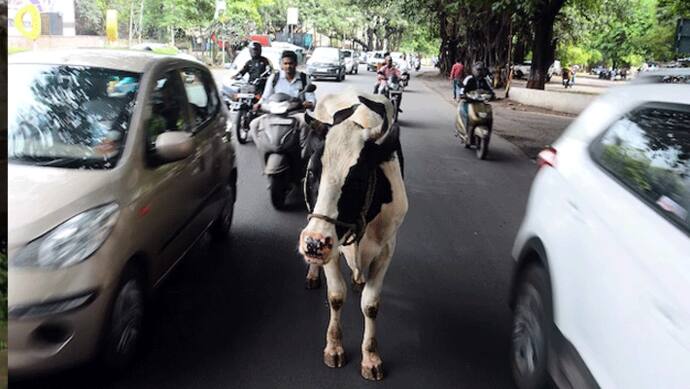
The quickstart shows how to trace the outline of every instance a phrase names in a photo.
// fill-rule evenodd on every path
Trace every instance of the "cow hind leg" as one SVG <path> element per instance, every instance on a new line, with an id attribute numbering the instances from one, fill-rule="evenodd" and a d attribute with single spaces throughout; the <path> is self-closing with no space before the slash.
<path id="1" fill-rule="evenodd" d="M 305 285 L 306 289 L 316 289 L 320 288 L 321 284 L 320 273 L 320 267 L 316 265 L 310 264 L 308 266 L 308 271 L 306 277 Z"/>
<path id="2" fill-rule="evenodd" d="M 324 350 L 324 362 L 328 367 L 337 368 L 344 366 L 345 362 L 345 353 L 342 341 L 342 330 L 340 322 L 341 312 L 346 299 L 347 287 L 339 266 L 339 257 L 337 257 L 324 266 L 324 271 L 326 276 L 328 300 L 330 309 L 330 318 L 326 336 L 326 346 Z"/>
<path id="3" fill-rule="evenodd" d="M 380 380 L 384 378 L 383 363 L 378 350 L 378 346 L 376 338 L 376 319 L 380 305 L 380 294 L 384 277 L 390 262 L 395 243 L 392 242 L 384 247 L 380 255 L 372 261 L 369 272 L 369 277 L 362 293 L 361 305 L 361 309 L 364 316 L 365 324 L 364 334 L 361 349 L 362 353 L 361 374 L 365 379 L 372 380 Z"/>

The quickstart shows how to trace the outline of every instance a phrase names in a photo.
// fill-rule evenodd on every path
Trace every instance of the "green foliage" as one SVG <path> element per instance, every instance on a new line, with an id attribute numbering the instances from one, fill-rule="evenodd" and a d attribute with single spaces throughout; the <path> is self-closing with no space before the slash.
<path id="1" fill-rule="evenodd" d="M 562 61 L 567 58 L 566 62 L 576 57 L 580 61 L 587 57 L 583 53 L 601 52 L 601 59 L 591 55 L 585 63 L 592 65 L 599 63 L 616 66 L 638 66 L 646 60 L 665 61 L 674 59 L 673 46 L 676 22 L 683 13 L 690 14 L 686 1 L 666 0 L 603 0 L 597 7 L 584 10 L 572 4 L 566 6 L 557 26 L 559 41 L 558 54 Z M 580 53 L 573 51 L 573 47 L 583 49 Z"/>

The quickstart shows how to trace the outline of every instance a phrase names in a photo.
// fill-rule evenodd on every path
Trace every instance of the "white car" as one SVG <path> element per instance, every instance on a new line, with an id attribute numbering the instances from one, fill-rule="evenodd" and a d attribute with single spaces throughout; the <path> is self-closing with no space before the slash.
<path id="1" fill-rule="evenodd" d="M 359 63 L 357 58 L 355 56 L 355 51 L 348 49 L 341 49 L 344 58 L 346 73 L 351 74 L 358 74 L 358 67 Z"/>
<path id="2" fill-rule="evenodd" d="M 524 219 L 515 241 L 513 255 L 517 263 L 512 290 L 511 304 L 513 315 L 511 356 L 514 380 L 519 388 L 542 388 L 549 374 L 558 387 L 588 388 L 593 387 L 629 389 L 644 388 L 689 388 L 690 373 L 690 70 L 676 70 L 674 75 L 656 73 L 639 79 L 631 85 L 613 89 L 592 103 L 553 145 L 541 152 Z"/>
<path id="3" fill-rule="evenodd" d="M 368 54 L 367 59 L 367 70 L 375 72 L 376 71 L 379 64 L 383 63 L 384 59 L 384 52 L 382 51 L 373 51 Z"/>
<path id="4" fill-rule="evenodd" d="M 518 64 L 513 65 L 513 74 L 515 78 L 520 79 L 524 78 L 528 78 L 531 72 L 531 61 L 525 61 L 524 63 Z M 561 76 L 562 70 L 560 61 L 556 60 L 549 68 L 548 70 L 546 82 L 550 81 L 553 76 L 557 77 Z"/>

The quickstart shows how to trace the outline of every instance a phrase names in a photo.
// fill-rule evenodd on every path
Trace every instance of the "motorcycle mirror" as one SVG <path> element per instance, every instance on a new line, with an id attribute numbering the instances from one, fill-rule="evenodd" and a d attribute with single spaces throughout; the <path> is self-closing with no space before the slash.
<path id="1" fill-rule="evenodd" d="M 316 86 L 317 85 L 311 84 L 307 86 L 305 90 L 307 93 L 311 93 L 315 91 L 317 89 Z"/>

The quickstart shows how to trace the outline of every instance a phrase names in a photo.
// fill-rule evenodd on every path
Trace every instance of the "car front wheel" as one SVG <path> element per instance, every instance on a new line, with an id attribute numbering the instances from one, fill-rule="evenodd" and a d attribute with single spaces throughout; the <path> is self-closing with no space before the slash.
<path id="1" fill-rule="evenodd" d="M 517 295 L 513 313 L 511 359 L 513 377 L 516 384 L 520 389 L 540 389 L 545 387 L 548 379 L 547 366 L 550 335 L 550 329 L 552 325 L 551 299 L 548 276 L 545 270 L 539 266 L 530 266 L 521 275 L 517 291 Z"/>
<path id="2" fill-rule="evenodd" d="M 137 266 L 130 264 L 125 268 L 116 292 L 107 321 L 102 352 L 102 361 L 105 368 L 112 373 L 120 373 L 130 366 L 134 359 L 143 334 L 145 306 L 145 297 L 143 277 Z"/>
<path id="3" fill-rule="evenodd" d="M 236 190 L 230 182 L 227 182 L 224 188 L 225 196 L 223 200 L 223 207 L 217 217 L 212 226 L 210 231 L 212 236 L 215 240 L 221 241 L 227 238 L 231 229 L 234 212 L 235 194 Z"/>

